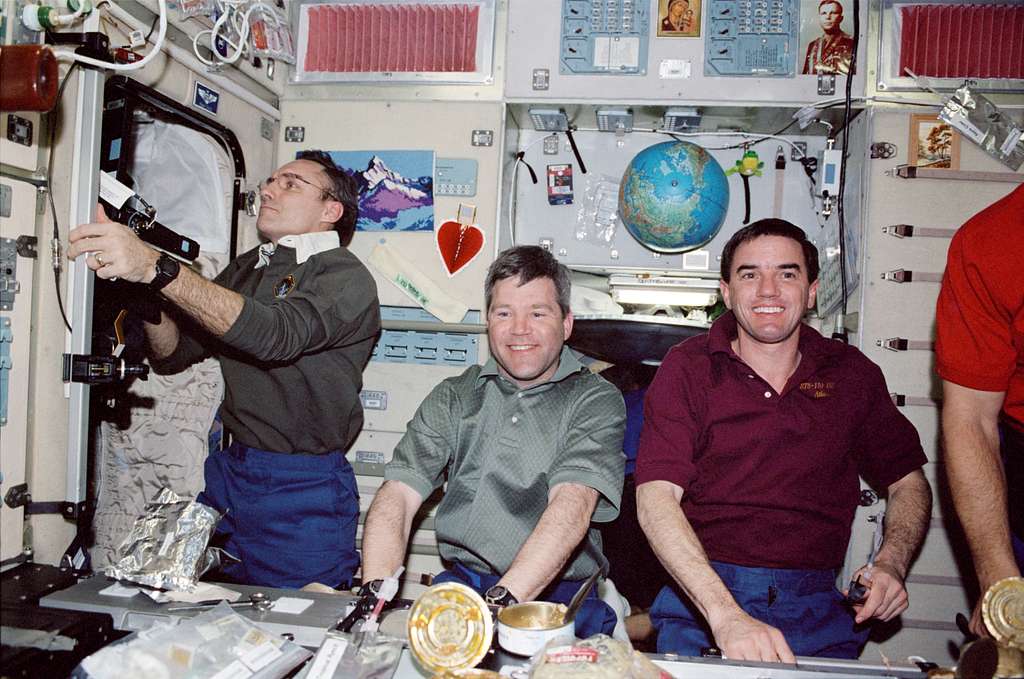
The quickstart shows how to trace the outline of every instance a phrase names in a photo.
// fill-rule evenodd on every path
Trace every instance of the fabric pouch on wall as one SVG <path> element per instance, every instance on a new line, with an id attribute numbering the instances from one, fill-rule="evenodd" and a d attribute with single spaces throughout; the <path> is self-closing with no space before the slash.
<path id="1" fill-rule="evenodd" d="M 135 156 L 130 170 L 135 181 L 135 191 L 156 209 L 159 222 L 196 240 L 204 252 L 228 253 L 230 238 L 230 223 L 227 206 L 230 202 L 230 183 L 225 187 L 224 176 L 231 176 L 226 155 L 209 137 L 185 126 L 155 120 L 134 125 Z M 182 181 L 182 177 L 192 177 L 193 181 Z"/>

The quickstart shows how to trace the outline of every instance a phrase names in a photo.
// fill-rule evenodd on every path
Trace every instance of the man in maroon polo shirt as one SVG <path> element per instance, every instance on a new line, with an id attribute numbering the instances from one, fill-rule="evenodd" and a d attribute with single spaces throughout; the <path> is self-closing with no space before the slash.
<path id="1" fill-rule="evenodd" d="M 801 229 L 783 220 L 765 219 L 739 230 L 723 249 L 721 292 L 729 311 L 714 323 L 708 334 L 680 343 L 668 352 L 648 392 L 636 474 L 639 520 L 655 552 L 675 581 L 661 591 L 650 613 L 658 634 L 658 651 L 697 656 L 702 647 L 717 645 L 729 659 L 794 662 L 794 654 L 855 658 L 866 640 L 868 619 L 890 620 L 908 607 L 904 583 L 909 565 L 925 534 L 931 507 L 930 488 L 920 468 L 927 462 L 914 427 L 892 404 L 880 369 L 853 347 L 824 337 L 800 321 L 816 302 L 818 253 Z M 842 565 L 859 496 L 859 475 L 888 497 L 884 537 L 875 561 L 854 574 L 870 587 L 866 600 L 848 607 L 834 583 Z"/>

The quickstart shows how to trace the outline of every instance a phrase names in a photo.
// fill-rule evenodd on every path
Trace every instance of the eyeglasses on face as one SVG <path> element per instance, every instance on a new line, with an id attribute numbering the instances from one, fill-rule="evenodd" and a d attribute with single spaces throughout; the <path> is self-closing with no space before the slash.
<path id="1" fill-rule="evenodd" d="M 275 176 L 271 176 L 262 181 L 259 186 L 260 190 L 264 190 L 276 182 L 281 189 L 286 192 L 301 192 L 303 184 L 313 187 L 321 192 L 321 197 L 324 201 L 328 199 L 341 202 L 339 198 L 332 192 L 305 178 L 290 172 L 282 172 Z"/>

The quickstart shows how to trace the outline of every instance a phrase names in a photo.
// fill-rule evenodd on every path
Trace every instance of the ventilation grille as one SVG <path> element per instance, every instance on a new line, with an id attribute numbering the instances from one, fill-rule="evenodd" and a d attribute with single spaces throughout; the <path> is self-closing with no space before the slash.
<path id="1" fill-rule="evenodd" d="M 906 75 L 908 70 L 920 76 L 939 78 L 979 78 L 1024 79 L 1024 4 L 982 5 L 978 4 L 926 5 L 901 6 L 900 11 L 901 27 L 899 33 L 899 75 Z"/>
<path id="2" fill-rule="evenodd" d="M 298 80 L 410 80 L 414 75 L 431 74 L 438 80 L 466 80 L 465 76 L 480 76 L 485 66 L 489 77 L 490 44 L 493 39 L 493 7 L 483 2 L 452 3 L 448 2 L 340 2 L 303 5 L 300 21 L 299 53 L 302 57 L 298 70 Z M 370 79 L 359 74 L 374 74 Z"/>

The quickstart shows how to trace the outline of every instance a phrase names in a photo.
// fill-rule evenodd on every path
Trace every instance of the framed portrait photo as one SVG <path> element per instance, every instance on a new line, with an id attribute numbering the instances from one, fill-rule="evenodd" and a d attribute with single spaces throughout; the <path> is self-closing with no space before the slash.
<path id="1" fill-rule="evenodd" d="M 801 0 L 800 11 L 800 48 L 797 66 L 798 74 L 805 75 L 850 74 L 854 68 L 852 62 L 853 34 L 852 0 Z"/>
<path id="2" fill-rule="evenodd" d="M 657 36 L 662 37 L 699 37 L 701 28 L 701 0 L 658 0 L 658 29 Z"/>
<path id="3" fill-rule="evenodd" d="M 959 169 L 960 143 L 960 135 L 952 126 L 932 115 L 915 114 L 910 116 L 910 128 L 908 146 L 908 165 L 939 169 Z"/>

